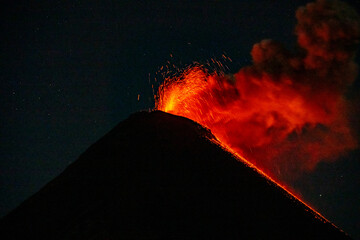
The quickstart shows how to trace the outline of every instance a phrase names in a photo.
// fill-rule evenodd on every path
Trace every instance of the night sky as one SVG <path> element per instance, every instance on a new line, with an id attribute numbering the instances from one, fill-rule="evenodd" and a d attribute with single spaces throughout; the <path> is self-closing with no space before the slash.
<path id="1" fill-rule="evenodd" d="M 310 1 L 297 0 L 215 1 L 104 1 L 15 1 L 1 7 L 0 70 L 1 85 L 0 92 L 0 160 L 0 217 L 6 214 L 60 173 L 93 143 L 132 113 L 154 108 L 153 92 L 163 79 L 161 67 L 174 64 L 181 68 L 195 61 L 205 63 L 213 58 L 220 59 L 223 54 L 231 58 L 233 62 L 225 62 L 232 74 L 242 67 L 251 64 L 250 52 L 254 44 L 268 38 L 281 42 L 290 49 L 296 46 L 296 38 L 293 33 L 296 22 L 294 10 Z M 303 192 L 304 198 L 323 214 L 353 236 L 360 239 L 360 151 L 357 150 L 333 163 L 320 163 L 314 172 L 305 174 L 296 186 Z M 360 81 L 358 77 L 348 97 L 356 98 L 360 90 Z M 349 0 L 348 3 L 360 11 L 359 0 Z"/>

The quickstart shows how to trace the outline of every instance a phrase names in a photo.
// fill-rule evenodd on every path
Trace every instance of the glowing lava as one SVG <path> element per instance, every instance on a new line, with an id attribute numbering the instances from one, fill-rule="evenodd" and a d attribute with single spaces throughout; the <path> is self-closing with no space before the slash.
<path id="1" fill-rule="evenodd" d="M 247 74 L 248 69 L 243 69 L 238 73 L 231 77 L 214 73 L 210 74 L 200 67 L 196 66 L 185 71 L 180 77 L 173 79 L 168 79 L 160 89 L 156 109 L 192 119 L 209 128 L 216 137 L 227 146 L 240 155 L 250 160 L 257 166 L 271 176 L 281 180 L 282 174 L 297 174 L 297 171 L 312 169 L 319 160 L 326 158 L 330 158 L 350 149 L 356 145 L 342 113 L 346 104 L 341 95 L 336 96 L 327 90 L 316 91 L 316 96 L 310 96 L 314 91 L 309 85 L 296 83 L 287 77 L 274 81 L 272 76 L 267 74 L 257 75 Z M 317 103 L 319 96 L 323 99 Z"/>
<path id="2" fill-rule="evenodd" d="M 298 22 L 296 29 L 300 51 L 296 53 L 289 52 L 278 43 L 271 40 L 264 40 L 254 46 L 251 52 L 254 65 L 243 68 L 235 74 L 225 74 L 221 72 L 208 72 L 201 64 L 190 67 L 177 77 L 167 78 L 160 88 L 156 100 L 156 109 L 189 118 L 207 127 L 225 145 L 279 182 L 286 183 L 295 178 L 304 171 L 311 171 L 319 161 L 331 161 L 350 150 L 358 147 L 347 118 L 348 102 L 344 96 L 346 90 L 356 78 L 357 66 L 353 61 L 360 33 L 360 23 L 358 15 L 347 5 L 338 1 L 318 1 L 298 9 L 296 15 Z"/>
<path id="3" fill-rule="evenodd" d="M 254 164 L 245 158 L 242 150 L 232 142 L 231 132 L 238 133 L 241 129 L 241 124 L 247 124 L 246 121 L 252 121 L 251 115 L 256 114 L 254 110 L 240 111 L 239 94 L 234 88 L 234 84 L 224 80 L 225 76 L 220 76 L 216 74 L 208 74 L 200 66 L 187 69 L 181 77 L 177 78 L 169 79 L 160 87 L 156 109 L 192 119 L 211 129 L 217 140 L 212 141 L 230 152 L 242 162 L 270 180 L 289 194 L 289 196 L 294 198 L 301 202 L 307 207 L 313 211 L 314 216 L 323 221 L 329 221 L 323 216 L 307 204 L 301 200 L 299 196 L 282 183 L 267 169 L 262 168 L 261 164 Z M 297 103 L 300 101 L 294 100 L 297 107 L 288 115 L 292 116 L 297 114 L 297 112 L 304 112 L 301 104 Z M 267 119 L 265 115 L 262 123 L 267 127 L 275 123 L 274 119 L 270 115 Z M 251 129 L 247 129 L 250 130 L 236 136 L 239 142 L 246 142 L 247 134 L 251 133 Z M 255 145 L 261 145 L 269 142 L 272 139 L 258 140 L 253 138 L 249 141 Z M 231 96 L 236 99 L 225 104 L 226 99 L 219 93 L 227 92 L 227 96 Z M 289 128 L 283 129 L 286 133 L 292 130 L 291 126 L 286 126 Z M 272 104 L 266 102 L 265 106 Z M 279 108 L 275 102 L 275 108 Z M 282 139 L 286 137 L 284 132 Z M 251 128 L 258 132 L 258 129 Z M 298 95 L 293 98 L 298 99 Z M 237 127 L 233 130 L 230 128 Z"/>

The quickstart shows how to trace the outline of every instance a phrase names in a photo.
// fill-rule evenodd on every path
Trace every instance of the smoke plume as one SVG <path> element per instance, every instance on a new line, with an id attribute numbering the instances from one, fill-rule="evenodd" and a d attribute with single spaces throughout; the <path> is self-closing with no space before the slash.
<path id="1" fill-rule="evenodd" d="M 208 72 L 205 67 L 198 65 L 190 67 L 179 76 L 167 79 L 159 90 L 156 102 L 157 109 L 190 118 L 209 128 L 218 139 L 271 176 L 283 182 L 292 179 L 305 171 L 312 171 L 319 161 L 331 161 L 359 146 L 350 125 L 349 114 L 350 103 L 345 96 L 346 91 L 357 78 L 357 66 L 354 59 L 360 37 L 360 19 L 356 12 L 343 2 L 332 0 L 319 0 L 298 9 L 295 14 L 298 22 L 294 30 L 298 40 L 298 49 L 294 52 L 288 51 L 280 43 L 270 40 L 264 40 L 254 45 L 251 53 L 253 65 L 245 67 L 233 75 L 227 75 L 220 72 Z"/>

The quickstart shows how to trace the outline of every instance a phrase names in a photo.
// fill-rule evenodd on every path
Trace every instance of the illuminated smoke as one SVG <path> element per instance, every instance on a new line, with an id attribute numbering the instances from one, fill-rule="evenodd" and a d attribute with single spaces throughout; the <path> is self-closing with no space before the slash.
<path id="1" fill-rule="evenodd" d="M 295 29 L 299 48 L 296 53 L 289 52 L 279 43 L 269 40 L 264 40 L 254 45 L 251 54 L 254 65 L 245 67 L 233 75 L 226 75 L 220 72 L 212 73 L 199 65 L 188 68 L 179 76 L 167 79 L 159 90 L 156 102 L 157 109 L 192 119 L 209 128 L 218 139 L 238 153 L 248 159 L 272 177 L 285 182 L 297 176 L 302 172 L 312 170 L 319 161 L 332 161 L 358 146 L 350 126 L 348 118 L 349 103 L 344 96 L 346 90 L 355 80 L 357 73 L 357 66 L 353 60 L 360 35 L 360 22 L 357 13 L 343 2 L 319 0 L 298 9 L 296 15 L 298 23 Z"/>

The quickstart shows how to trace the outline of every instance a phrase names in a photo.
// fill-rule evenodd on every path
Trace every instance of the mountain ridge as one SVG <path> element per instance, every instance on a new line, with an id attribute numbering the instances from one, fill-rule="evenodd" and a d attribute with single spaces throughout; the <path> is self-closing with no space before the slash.
<path id="1" fill-rule="evenodd" d="M 215 143 L 215 138 L 209 130 L 191 120 L 159 111 L 135 113 L 120 123 L 112 130 L 86 150 L 75 162 L 70 165 L 58 176 L 0 221 L 0 239 L 30 238 L 43 239 L 154 239 L 191 239 L 195 238 L 256 239 L 272 238 L 283 239 L 350 239 L 345 234 L 328 222 L 318 219 L 316 213 L 289 195 L 285 191 L 244 163 L 240 162 L 231 154 Z"/>

